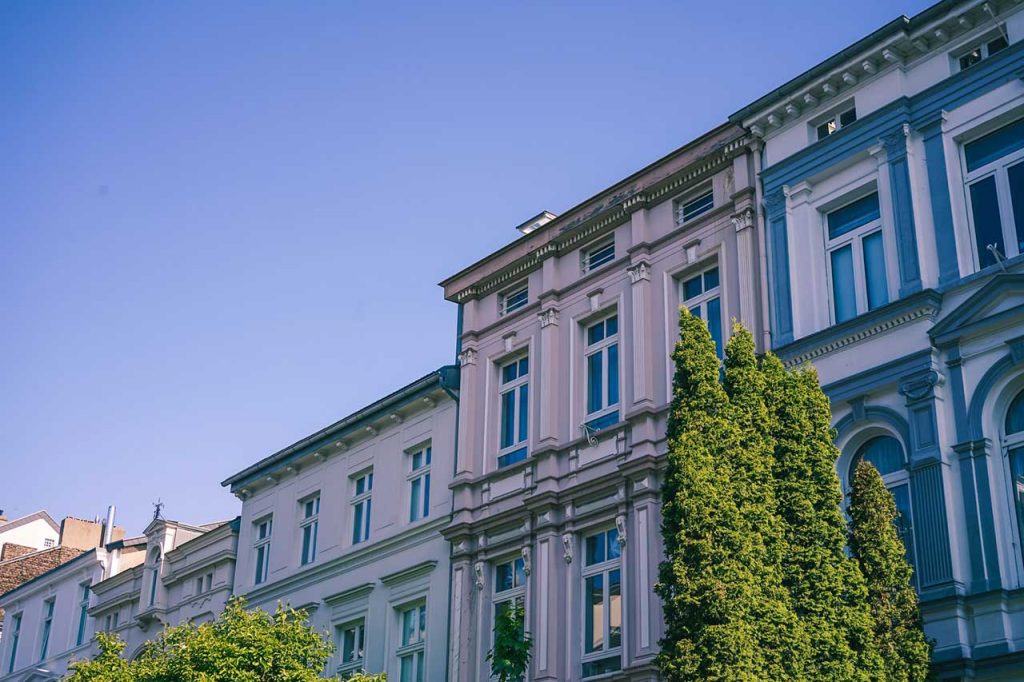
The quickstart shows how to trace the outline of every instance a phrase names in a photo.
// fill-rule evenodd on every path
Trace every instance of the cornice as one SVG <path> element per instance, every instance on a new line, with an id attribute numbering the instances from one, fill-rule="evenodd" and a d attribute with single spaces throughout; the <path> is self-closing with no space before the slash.
<path id="1" fill-rule="evenodd" d="M 332 607 L 347 601 L 356 600 L 369 595 L 377 584 L 373 582 L 367 582 L 345 590 L 330 595 L 323 598 L 324 603 L 328 606 Z"/>
<path id="2" fill-rule="evenodd" d="M 407 582 L 428 574 L 434 570 L 438 562 L 435 560 L 428 560 L 396 572 L 380 577 L 380 581 L 387 587 L 392 587 L 403 582 Z"/>

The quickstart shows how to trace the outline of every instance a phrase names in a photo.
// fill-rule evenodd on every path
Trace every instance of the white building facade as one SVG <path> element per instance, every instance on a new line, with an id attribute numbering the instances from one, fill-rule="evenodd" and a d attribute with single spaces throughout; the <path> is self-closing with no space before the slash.
<path id="1" fill-rule="evenodd" d="M 324 429 L 268 457 L 223 482 L 242 500 L 235 592 L 246 599 L 249 606 L 273 612 L 280 603 L 309 612 L 309 622 L 334 641 L 337 650 L 325 673 L 344 676 L 355 671 L 386 672 L 392 681 L 446 680 L 448 659 L 449 579 L 449 546 L 439 531 L 447 524 L 451 509 L 450 482 L 454 463 L 458 369 L 452 365 L 437 370 Z"/>

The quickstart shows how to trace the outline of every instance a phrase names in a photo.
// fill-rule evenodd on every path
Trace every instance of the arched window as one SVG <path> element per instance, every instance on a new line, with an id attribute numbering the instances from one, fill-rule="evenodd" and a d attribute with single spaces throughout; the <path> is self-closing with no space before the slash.
<path id="1" fill-rule="evenodd" d="M 162 560 L 162 556 L 159 548 L 154 548 L 152 555 L 152 571 L 150 587 L 149 602 L 149 606 L 154 606 L 156 602 L 157 590 L 160 574 Z"/>
<path id="2" fill-rule="evenodd" d="M 891 436 L 883 435 L 871 438 L 859 447 L 851 463 L 848 480 L 852 482 L 857 464 L 863 459 L 874 465 L 881 475 L 887 487 L 893 495 L 899 515 L 897 521 L 897 529 L 905 546 L 907 558 L 911 565 L 915 566 L 915 555 L 912 516 L 912 509 L 908 475 L 905 466 L 906 462 L 903 447 L 899 440 Z"/>
<path id="3" fill-rule="evenodd" d="M 1021 547 L 1024 548 L 1024 391 L 1020 391 L 1011 402 L 1006 415 L 1004 425 L 1004 435 L 1012 477 L 1011 484 L 1018 524 L 1018 531 Z"/>

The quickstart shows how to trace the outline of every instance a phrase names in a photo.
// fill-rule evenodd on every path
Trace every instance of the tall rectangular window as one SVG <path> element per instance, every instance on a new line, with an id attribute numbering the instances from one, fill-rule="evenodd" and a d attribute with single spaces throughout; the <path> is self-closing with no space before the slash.
<path id="1" fill-rule="evenodd" d="M 838 323 L 851 319 L 857 315 L 889 303 L 889 292 L 878 193 L 874 192 L 826 214 L 827 232 L 826 248 L 831 282 L 834 321 Z"/>
<path id="2" fill-rule="evenodd" d="M 582 674 L 584 678 L 616 671 L 621 668 L 622 643 L 622 624 L 621 549 L 617 529 L 609 529 L 586 537 L 584 543 L 584 565 L 582 570 L 584 617 L 584 634 L 582 664 Z"/>
<path id="3" fill-rule="evenodd" d="M 582 268 L 583 272 L 589 272 L 615 259 L 615 243 L 614 235 L 611 239 L 598 243 L 597 245 L 583 251 L 582 262 Z"/>
<path id="4" fill-rule="evenodd" d="M 317 548 L 318 524 L 318 519 L 320 508 L 320 496 L 318 492 L 313 496 L 301 502 L 302 516 L 300 523 L 301 545 L 301 554 L 300 561 L 301 565 L 309 564 L 315 560 Z"/>
<path id="5" fill-rule="evenodd" d="M 720 300 L 720 291 L 719 270 L 717 265 L 708 268 L 681 281 L 680 288 L 680 299 L 693 315 L 705 321 L 715 345 L 718 357 L 723 357 L 723 335 L 722 312 Z"/>
<path id="6" fill-rule="evenodd" d="M 1024 119 L 1020 119 L 965 145 L 966 184 L 977 259 L 980 268 L 988 267 L 1003 259 L 1024 254 Z"/>
<path id="7" fill-rule="evenodd" d="M 420 604 L 400 611 L 399 622 L 401 630 L 400 643 L 397 653 L 399 668 L 399 682 L 424 682 L 425 676 L 426 604 Z"/>
<path id="8" fill-rule="evenodd" d="M 84 583 L 79 586 L 80 592 L 80 598 L 78 620 L 76 631 L 75 646 L 79 646 L 84 643 L 88 620 L 88 612 L 90 596 L 90 583 Z"/>
<path id="9" fill-rule="evenodd" d="M 352 674 L 363 669 L 364 663 L 365 628 L 363 619 L 342 625 L 337 629 L 338 635 L 337 649 L 340 655 L 340 659 L 338 667 L 338 672 L 343 679 Z"/>
<path id="10" fill-rule="evenodd" d="M 428 516 L 430 507 L 430 467 L 432 455 L 432 447 L 428 445 L 409 454 L 409 472 L 408 476 L 410 496 L 409 521 L 415 522 Z"/>
<path id="11" fill-rule="evenodd" d="M 586 327 L 586 347 L 585 354 L 587 385 L 587 411 L 588 417 L 616 407 L 619 402 L 619 368 L 618 319 L 616 314 Z"/>
<path id="12" fill-rule="evenodd" d="M 55 607 L 55 598 L 50 598 L 45 601 L 43 605 L 43 615 L 40 638 L 39 661 L 45 660 L 47 656 L 50 637 L 51 633 Z"/>
<path id="13" fill-rule="evenodd" d="M 19 613 L 12 616 L 11 635 L 10 633 L 11 645 L 7 671 L 9 673 L 13 672 L 15 668 L 18 649 L 21 633 L 23 614 Z"/>
<path id="14" fill-rule="evenodd" d="M 523 357 L 500 366 L 500 435 L 498 467 L 504 467 L 526 459 L 527 453 L 529 390 L 529 357 Z"/>
<path id="15" fill-rule="evenodd" d="M 528 285 L 524 284 L 513 289 L 507 291 L 499 296 L 499 314 L 505 315 L 524 307 L 528 302 Z"/>
<path id="16" fill-rule="evenodd" d="M 271 545 L 272 523 L 272 517 L 267 517 L 254 523 L 254 533 L 255 537 L 254 548 L 255 570 L 254 584 L 258 585 L 264 583 L 267 579 L 269 571 L 269 559 Z"/>
<path id="17" fill-rule="evenodd" d="M 366 541 L 370 537 L 372 503 L 373 472 L 369 471 L 355 477 L 353 481 L 353 496 L 351 501 L 353 512 L 352 543 L 354 545 Z"/>
<path id="18" fill-rule="evenodd" d="M 495 577 L 493 603 L 494 607 L 494 626 L 496 627 L 498 618 L 509 608 L 514 604 L 522 608 L 525 602 L 526 578 L 524 558 L 518 557 L 512 560 L 499 563 L 495 565 Z"/>

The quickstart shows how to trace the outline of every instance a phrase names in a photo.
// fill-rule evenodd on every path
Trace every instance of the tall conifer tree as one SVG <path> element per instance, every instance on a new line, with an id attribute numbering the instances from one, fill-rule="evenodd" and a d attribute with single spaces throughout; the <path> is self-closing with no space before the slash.
<path id="1" fill-rule="evenodd" d="M 907 560 L 895 523 L 898 514 L 894 500 L 875 467 L 863 460 L 856 467 L 852 488 L 850 510 L 851 522 L 850 547 L 866 578 L 874 627 L 874 635 L 885 664 L 888 682 L 922 682 L 928 675 L 931 645 L 924 635 L 917 597 L 911 585 L 912 569 Z"/>
<path id="2" fill-rule="evenodd" d="M 775 355 L 767 354 L 760 364 L 773 444 L 775 492 L 782 524 L 785 550 L 782 561 L 782 572 L 794 606 L 810 637 L 811 651 L 807 671 L 809 679 L 842 682 L 864 682 L 884 679 L 881 659 L 873 640 L 866 585 L 857 563 L 846 554 L 846 523 L 841 510 L 842 492 L 835 468 L 838 452 L 834 444 L 829 401 L 821 389 L 815 372 L 811 367 L 788 373 Z"/>
<path id="3" fill-rule="evenodd" d="M 668 429 L 668 462 L 663 486 L 662 528 L 666 557 L 660 566 L 657 590 L 664 604 L 666 631 L 657 663 L 668 682 L 696 680 L 765 681 L 802 679 L 799 660 L 790 655 L 786 637 L 797 636 L 787 601 L 778 600 L 779 577 L 774 575 L 760 530 L 751 523 L 762 514 L 762 493 L 752 494 L 742 486 L 750 474 L 735 470 L 743 461 L 744 438 L 734 411 L 719 381 L 719 363 L 706 325 L 684 308 L 680 311 L 680 339 L 673 353 L 675 373 Z"/>

